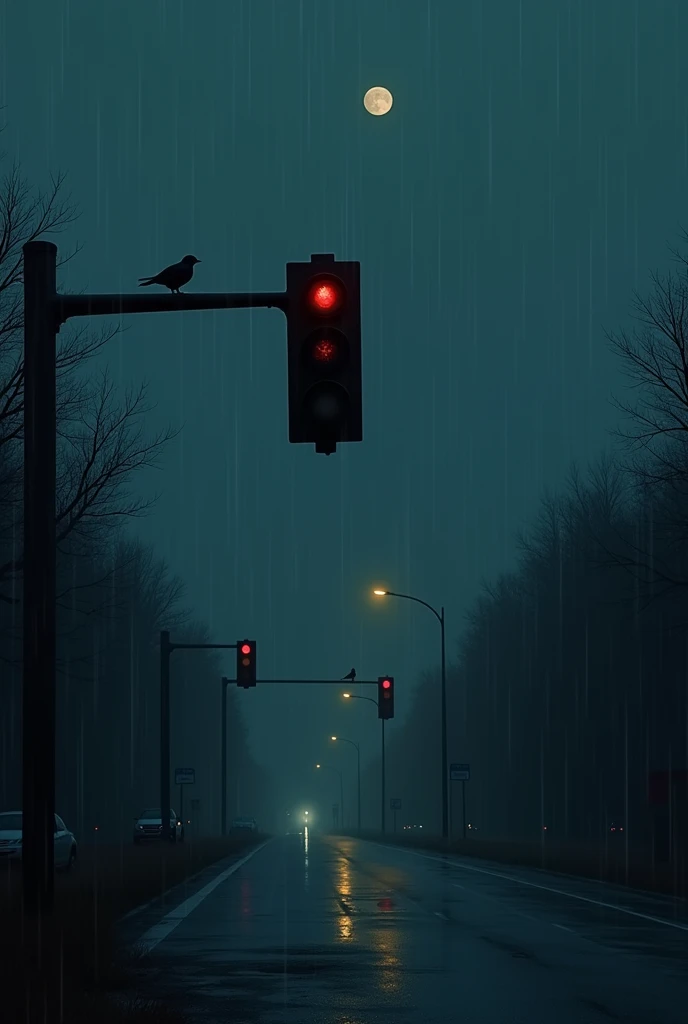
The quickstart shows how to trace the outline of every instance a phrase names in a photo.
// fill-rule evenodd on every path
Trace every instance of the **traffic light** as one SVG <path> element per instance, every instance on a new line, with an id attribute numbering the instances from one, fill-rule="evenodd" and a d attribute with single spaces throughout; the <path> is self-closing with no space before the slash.
<path id="1" fill-rule="evenodd" d="M 389 676 L 378 677 L 378 717 L 381 719 L 390 719 L 394 717 L 394 678 Z"/>
<path id="2" fill-rule="evenodd" d="M 256 642 L 254 641 L 245 639 L 237 642 L 237 662 L 236 677 L 237 685 L 244 688 L 248 688 L 256 685 Z"/>
<path id="3" fill-rule="evenodd" d="M 314 443 L 316 452 L 328 455 L 335 452 L 337 443 L 362 441 L 361 323 L 360 308 L 360 262 L 336 261 L 333 254 L 313 254 L 310 263 L 290 263 L 286 264 L 287 310 L 289 438 L 290 443 Z"/>

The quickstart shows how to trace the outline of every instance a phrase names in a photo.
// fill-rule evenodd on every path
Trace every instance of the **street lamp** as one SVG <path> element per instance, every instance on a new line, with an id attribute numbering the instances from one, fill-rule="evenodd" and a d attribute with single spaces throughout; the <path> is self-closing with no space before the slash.
<path id="1" fill-rule="evenodd" d="M 340 800 L 341 814 L 342 828 L 344 825 L 344 808 L 343 785 L 343 779 L 342 774 L 338 769 L 333 767 L 333 766 L 316 763 L 316 769 L 322 769 L 323 767 L 335 772 L 339 776 L 340 784 Z"/>
<path id="2" fill-rule="evenodd" d="M 447 722 L 446 699 L 446 668 L 445 645 L 445 623 L 444 606 L 439 612 L 430 604 L 414 596 L 390 591 L 380 588 L 375 588 L 373 592 L 375 596 L 384 597 L 390 596 L 409 600 L 422 605 L 433 613 L 440 624 L 441 637 L 441 745 L 442 797 L 442 835 L 444 840 L 448 839 L 449 833 L 448 769 L 447 758 Z"/>
<path id="3" fill-rule="evenodd" d="M 381 719 L 381 830 L 384 835 L 385 832 L 385 793 L 386 789 L 385 780 L 385 719 Z M 374 699 L 360 695 L 355 695 L 345 692 L 341 696 L 348 699 L 360 699 L 369 701 L 379 708 L 378 702 Z"/>
<path id="4" fill-rule="evenodd" d="M 345 742 L 351 745 L 356 749 L 357 755 L 357 801 L 358 823 L 358 830 L 359 836 L 361 831 L 361 786 L 360 763 L 360 748 L 358 743 L 345 738 L 335 736 L 331 736 L 331 741 L 336 741 Z"/>

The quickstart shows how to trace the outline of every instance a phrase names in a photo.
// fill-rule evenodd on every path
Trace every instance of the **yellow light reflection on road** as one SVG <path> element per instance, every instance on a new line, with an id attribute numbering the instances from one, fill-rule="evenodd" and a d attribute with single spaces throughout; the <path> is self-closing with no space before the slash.
<path id="1" fill-rule="evenodd" d="M 401 989 L 402 970 L 401 961 L 398 955 L 399 949 L 399 937 L 396 929 L 386 929 L 375 931 L 372 937 L 372 945 L 379 958 L 375 963 L 379 989 L 386 993 L 396 993 Z"/>
<path id="2" fill-rule="evenodd" d="M 304 831 L 304 888 L 307 890 L 309 886 L 309 831 L 308 826 L 305 826 Z"/>
<path id="3" fill-rule="evenodd" d="M 348 861 L 343 856 L 338 860 L 336 880 L 338 908 L 340 912 L 337 917 L 338 935 L 339 941 L 348 942 L 353 939 L 354 928 L 352 915 L 346 912 L 351 894 L 351 875 Z"/>

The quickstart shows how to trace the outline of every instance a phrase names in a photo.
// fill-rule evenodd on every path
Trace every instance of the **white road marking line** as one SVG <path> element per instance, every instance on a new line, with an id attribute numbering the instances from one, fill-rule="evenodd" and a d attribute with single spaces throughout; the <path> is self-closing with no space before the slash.
<path id="1" fill-rule="evenodd" d="M 554 922 L 553 926 L 572 934 L 575 934 L 574 930 L 564 925 Z"/>
<path id="2" fill-rule="evenodd" d="M 142 955 L 149 953 L 161 942 L 209 895 L 223 882 L 228 878 L 260 850 L 273 840 L 269 839 L 253 849 L 245 856 L 225 869 L 195 894 L 188 898 L 162 918 L 160 922 L 149 929 L 144 933 L 135 945 Z"/>
<path id="3" fill-rule="evenodd" d="M 457 861 L 451 861 L 402 847 L 391 847 L 395 850 L 447 865 L 458 869 L 492 876 L 544 891 L 574 899 L 607 909 L 611 909 L 640 919 L 666 926 L 688 933 L 688 925 L 670 921 L 666 919 L 647 914 L 625 907 L 536 883 L 503 873 L 464 864 Z M 369 840 L 363 840 L 380 847 L 390 848 L 389 844 L 384 844 Z"/>
<path id="4" fill-rule="evenodd" d="M 443 913 L 439 912 L 434 912 L 434 915 L 444 920 L 448 920 L 448 918 Z"/>

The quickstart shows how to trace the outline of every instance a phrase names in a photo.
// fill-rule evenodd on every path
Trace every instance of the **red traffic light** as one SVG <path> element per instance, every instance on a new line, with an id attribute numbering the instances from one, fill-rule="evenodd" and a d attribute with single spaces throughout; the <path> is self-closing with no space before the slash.
<path id="1" fill-rule="evenodd" d="M 314 312 L 327 315 L 335 312 L 342 306 L 344 294 L 342 285 L 334 279 L 321 277 L 312 282 L 308 290 L 307 297 L 308 304 Z"/>
<path id="2" fill-rule="evenodd" d="M 391 683 L 389 679 L 385 679 L 384 681 L 383 679 L 382 685 L 383 689 L 388 690 L 391 688 Z"/>
<path id="3" fill-rule="evenodd" d="M 243 655 L 247 655 L 251 653 L 251 647 L 249 644 L 245 643 L 241 645 L 241 652 Z"/>

